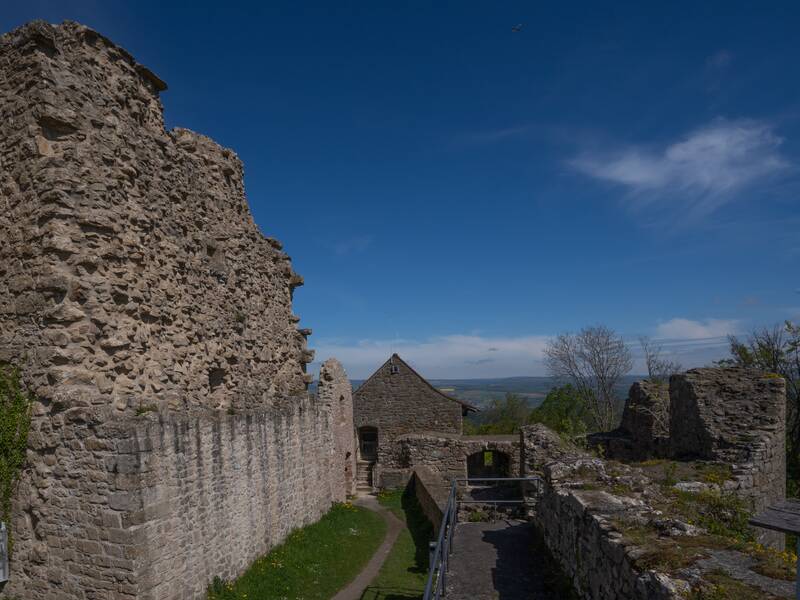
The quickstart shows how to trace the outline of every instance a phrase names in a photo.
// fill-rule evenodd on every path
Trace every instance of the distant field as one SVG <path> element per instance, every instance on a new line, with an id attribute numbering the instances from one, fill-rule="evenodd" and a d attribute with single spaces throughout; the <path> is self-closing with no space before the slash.
<path id="1" fill-rule="evenodd" d="M 429 379 L 430 383 L 440 391 L 481 408 L 487 406 L 493 399 L 501 399 L 508 393 L 512 393 L 527 400 L 528 404 L 533 408 L 540 404 L 550 390 L 560 384 L 555 378 L 542 376 L 530 377 L 518 377 L 483 379 Z M 617 388 L 617 396 L 622 399 L 627 395 L 627 391 L 631 384 L 643 376 L 626 376 Z M 364 380 L 352 380 L 353 390 L 357 389 Z"/>

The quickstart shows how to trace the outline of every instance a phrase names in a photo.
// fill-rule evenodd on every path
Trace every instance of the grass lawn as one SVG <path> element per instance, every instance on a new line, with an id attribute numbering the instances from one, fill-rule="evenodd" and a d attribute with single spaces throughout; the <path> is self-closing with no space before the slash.
<path id="1" fill-rule="evenodd" d="M 233 582 L 224 582 L 216 579 L 209 589 L 208 600 L 327 600 L 354 578 L 373 555 L 385 536 L 386 525 L 382 517 L 371 511 L 348 504 L 337 504 L 318 522 L 293 532 L 285 542 L 252 564 L 245 574 Z"/>
<path id="2" fill-rule="evenodd" d="M 378 498 L 381 504 L 391 509 L 408 526 L 400 534 L 390 554 L 387 558 L 378 575 L 363 594 L 360 600 L 409 600 L 422 598 L 427 578 L 428 568 L 428 543 L 433 537 L 433 527 L 423 513 L 413 492 L 399 489 L 382 492 Z"/>

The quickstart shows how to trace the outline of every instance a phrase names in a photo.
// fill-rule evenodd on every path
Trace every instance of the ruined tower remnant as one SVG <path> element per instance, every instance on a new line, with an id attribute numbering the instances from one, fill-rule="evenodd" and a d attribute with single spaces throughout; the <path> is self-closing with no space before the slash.
<path id="1" fill-rule="evenodd" d="M 703 368 L 672 376 L 670 383 L 670 441 L 672 454 L 678 458 L 699 459 L 725 462 L 732 465 L 736 493 L 750 500 L 754 512 L 760 512 L 773 502 L 784 499 L 786 495 L 786 383 L 783 378 L 744 368 Z M 757 534 L 760 541 L 780 545 L 783 536 L 760 529 Z"/>
<path id="2" fill-rule="evenodd" d="M 160 98 L 167 85 L 118 45 L 81 24 L 32 22 L 0 38 L 0 360 L 18 365 L 35 399 L 28 466 L 14 501 L 12 531 L 16 541 L 10 582 L 0 597 L 39 598 L 201 598 L 211 576 L 233 577 L 292 529 L 316 518 L 345 493 L 344 465 L 334 461 L 334 450 L 348 442 L 335 440 L 333 410 L 307 394 L 305 365 L 313 359 L 291 308 L 293 289 L 303 283 L 277 241 L 263 236 L 254 222 L 244 194 L 241 162 L 233 152 L 185 128 L 165 131 Z"/>
<path id="3" fill-rule="evenodd" d="M 341 486 L 334 490 L 334 496 L 341 497 L 355 493 L 356 447 L 354 432 L 354 422 L 352 388 L 350 381 L 340 362 L 335 359 L 330 359 L 321 364 L 319 378 L 318 393 L 319 401 L 327 406 L 331 412 L 333 423 L 334 446 L 333 448 L 335 469 L 344 469 L 344 479 L 335 479 L 335 485 Z"/>
<path id="4" fill-rule="evenodd" d="M 111 407 L 119 413 L 133 413 L 142 406 L 154 404 L 161 408 L 252 408 L 276 398 L 304 390 L 303 365 L 310 358 L 291 311 L 291 290 L 302 283 L 277 241 L 264 238 L 253 221 L 244 194 L 241 163 L 234 153 L 185 128 L 165 132 L 159 95 L 167 86 L 126 52 L 95 32 L 73 22 L 54 27 L 37 21 L 3 37 L 0 49 L 2 130 L 2 192 L 5 203 L 0 222 L 5 237 L 0 256 L 6 288 L 2 294 L 2 358 L 7 360 L 30 353 L 26 366 L 39 396 L 70 406 Z"/>

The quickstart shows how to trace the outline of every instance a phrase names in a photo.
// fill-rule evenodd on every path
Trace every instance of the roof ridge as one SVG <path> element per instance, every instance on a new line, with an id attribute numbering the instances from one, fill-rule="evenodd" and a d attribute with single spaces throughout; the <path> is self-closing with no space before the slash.
<path id="1" fill-rule="evenodd" d="M 437 388 L 411 366 L 408 362 L 403 359 L 395 352 L 362 383 L 354 393 L 355 394 L 362 388 L 380 372 L 386 364 L 391 362 L 396 359 L 404 365 L 415 376 L 420 380 L 428 387 L 436 393 L 446 399 L 457 403 L 472 411 L 479 412 L 480 409 L 475 406 L 464 401 L 446 394 Z"/>

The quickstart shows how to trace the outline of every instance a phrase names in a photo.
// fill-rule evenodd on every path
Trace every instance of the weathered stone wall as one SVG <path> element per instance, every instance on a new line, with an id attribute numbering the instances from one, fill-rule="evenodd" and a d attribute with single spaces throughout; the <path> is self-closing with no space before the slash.
<path id="1" fill-rule="evenodd" d="M 663 573 L 637 568 L 632 547 L 627 547 L 619 533 L 615 530 L 614 520 L 627 511 L 637 511 L 642 503 L 632 499 L 620 498 L 601 490 L 575 488 L 580 480 L 575 475 L 576 470 L 595 467 L 593 459 L 580 459 L 569 463 L 554 462 L 544 466 L 545 484 L 537 500 L 534 521 L 540 530 L 548 548 L 572 582 L 579 596 L 588 600 L 609 600 L 623 598 L 633 600 L 662 600 L 682 598 L 688 586 L 679 586 Z"/>
<path id="2" fill-rule="evenodd" d="M 330 359 L 321 364 L 317 394 L 321 402 L 330 407 L 333 422 L 334 452 L 334 460 L 335 468 L 343 472 L 344 477 L 335 481 L 342 486 L 334 492 L 337 498 L 343 498 L 355 492 L 356 448 L 354 431 L 353 414 L 352 386 L 342 365 L 335 359 Z"/>
<path id="3" fill-rule="evenodd" d="M 702 368 L 671 376 L 668 392 L 661 383 L 637 382 L 631 388 L 620 427 L 615 431 L 587 436 L 589 445 L 602 447 L 606 457 L 630 461 L 669 457 L 682 461 L 697 460 L 723 462 L 733 467 L 733 479 L 726 484 L 726 490 L 732 491 L 749 502 L 754 511 L 761 511 L 773 502 L 784 498 L 786 493 L 785 434 L 786 391 L 784 379 L 761 372 L 739 368 Z M 757 530 L 759 542 L 778 547 L 783 545 L 781 534 Z"/>
<path id="4" fill-rule="evenodd" d="M 665 444 L 658 440 L 666 440 L 669 436 L 670 411 L 669 385 L 656 381 L 640 381 L 634 383 L 629 390 L 629 397 L 624 409 L 620 428 L 627 432 L 635 444 L 643 447 L 645 451 L 653 452 Z"/>
<path id="5" fill-rule="evenodd" d="M 409 434 L 398 437 L 394 446 L 388 449 L 380 466 L 382 481 L 391 482 L 396 486 L 404 484 L 411 475 L 412 470 L 422 466 L 428 467 L 448 482 L 453 478 L 467 477 L 467 457 L 476 453 L 490 450 L 505 454 L 508 458 L 509 477 L 518 477 L 520 472 L 521 444 L 519 436 L 512 435 L 480 436 L 469 436 L 451 435 L 435 432 Z"/>
<path id="6" fill-rule="evenodd" d="M 756 566 L 757 558 L 746 549 L 711 535 L 697 523 L 688 522 L 680 505 L 672 502 L 672 490 L 648 477 L 642 469 L 593 457 L 574 447 L 559 442 L 558 436 L 540 425 L 523 428 L 524 466 L 527 475 L 538 474 L 543 478 L 543 485 L 532 485 L 525 489 L 531 517 L 541 532 L 548 549 L 572 582 L 579 596 L 590 600 L 635 599 L 671 599 L 714 596 L 719 573 L 736 580 L 750 593 L 773 597 L 793 597 L 793 582 L 766 577 Z M 672 487 L 676 490 L 694 489 L 695 483 L 678 482 Z M 729 481 L 700 489 L 729 490 Z M 702 504 L 702 495 L 695 499 Z"/>
<path id="7" fill-rule="evenodd" d="M 666 383 L 646 381 L 636 382 L 631 386 L 625 404 L 620 426 L 613 431 L 590 434 L 587 439 L 590 446 L 603 448 L 606 456 L 613 457 L 622 460 L 644 460 L 648 458 L 668 456 L 670 452 L 669 441 L 670 408 L 669 387 Z"/>
<path id="8" fill-rule="evenodd" d="M 35 21 L 0 38 L 0 360 L 17 363 L 35 400 L 28 465 L 14 499 L 13 530 L 16 540 L 10 584 L 0 594 L 21 599 L 156 598 L 200 598 L 210 577 L 235 575 L 258 553 L 280 540 L 287 531 L 317 517 L 345 488 L 343 464 L 333 462 L 346 442 L 342 434 L 334 444 L 332 410 L 307 396 L 305 366 L 312 358 L 291 308 L 292 290 L 303 282 L 276 240 L 264 238 L 252 218 L 244 194 L 241 163 L 234 153 L 189 130 L 164 131 L 160 93 L 167 86 L 126 52 L 96 32 L 70 21 L 56 27 Z"/>
<path id="9" fill-rule="evenodd" d="M 428 467 L 421 466 L 414 469 L 412 483 L 415 495 L 424 513 L 433 526 L 437 536 L 447 505 L 450 489 L 447 481 L 443 479 L 440 473 Z"/>
<path id="10" fill-rule="evenodd" d="M 393 456 L 396 452 L 395 440 L 404 434 L 429 431 L 457 434 L 462 433 L 462 414 L 465 409 L 463 404 L 439 392 L 414 371 L 399 356 L 394 355 L 354 392 L 354 417 L 356 429 L 365 426 L 376 427 L 378 431 L 378 464 L 392 468 Z M 386 485 L 378 475 L 377 481 L 380 486 Z"/>
<path id="11" fill-rule="evenodd" d="M 41 400 L 66 406 L 111 406 L 123 414 L 134 414 L 138 408 L 153 404 L 161 408 L 256 408 L 273 399 L 295 394 L 305 389 L 303 367 L 311 358 L 291 310 L 292 289 L 301 283 L 277 241 L 265 239 L 252 219 L 244 193 L 241 163 L 234 153 L 189 130 L 164 131 L 159 91 L 166 86 L 125 52 L 97 33 L 73 22 L 54 27 L 37 21 L 0 38 L 0 188 L 5 203 L 0 215 L 0 278 L 8 285 L 0 288 L 0 360 L 24 360 L 25 377 Z"/>
<path id="12" fill-rule="evenodd" d="M 17 541 L 10 584 L 4 592 L 10 597 L 51 599 L 100 597 L 160 599 L 201 598 L 212 577 L 234 577 L 295 528 L 314 521 L 336 501 L 344 501 L 344 465 L 334 450 L 334 414 L 327 405 L 305 394 L 279 406 L 229 415 L 221 412 L 194 416 L 149 413 L 140 417 L 86 421 L 87 412 L 79 408 L 66 410 L 57 421 L 52 459 L 33 464 L 17 494 L 13 527 Z M 31 442 L 38 448 L 38 434 Z"/>
<path id="13" fill-rule="evenodd" d="M 546 464 L 552 461 L 565 459 L 576 455 L 577 449 L 567 445 L 556 433 L 544 425 L 540 424 L 534 424 L 522 427 L 519 434 L 522 460 L 520 476 L 543 476 L 543 469 Z"/>
<path id="14" fill-rule="evenodd" d="M 542 478 L 542 484 L 527 484 L 524 488 L 532 519 L 537 526 L 548 549 L 572 583 L 579 597 L 591 600 L 608 600 L 620 598 L 635 600 L 679 598 L 673 583 L 664 575 L 638 569 L 613 525 L 613 518 L 629 510 L 634 512 L 644 503 L 629 498 L 619 499 L 599 489 L 593 477 L 589 489 L 582 489 L 582 480 L 587 472 L 605 474 L 603 461 L 589 457 L 585 452 L 564 442 L 557 434 L 541 424 L 522 427 L 520 436 L 523 447 L 523 475 L 528 476 L 536 475 Z"/>
<path id="15" fill-rule="evenodd" d="M 118 466 L 132 470 L 133 489 L 112 494 L 104 518 L 116 527 L 130 527 L 138 555 L 136 577 L 137 599 L 202 598 L 214 574 L 225 579 L 239 576 L 251 563 L 281 541 L 294 529 L 313 522 L 328 510 L 333 501 L 344 501 L 342 478 L 331 477 L 331 473 L 342 469 L 341 461 L 333 454 L 332 415 L 326 406 L 307 396 L 283 407 L 249 413 L 196 419 L 180 417 L 154 418 L 136 427 L 125 441 L 131 444 L 131 453 L 118 453 Z"/>
<path id="16" fill-rule="evenodd" d="M 784 499 L 786 495 L 786 469 L 785 438 L 786 416 L 786 386 L 782 378 L 751 370 L 736 368 L 703 368 L 672 376 L 670 383 L 670 443 L 672 454 L 677 458 L 722 461 L 732 465 L 734 486 L 737 494 L 749 500 L 754 511 L 761 511 L 774 501 Z M 782 547 L 783 535 L 758 529 L 759 542 Z"/>

